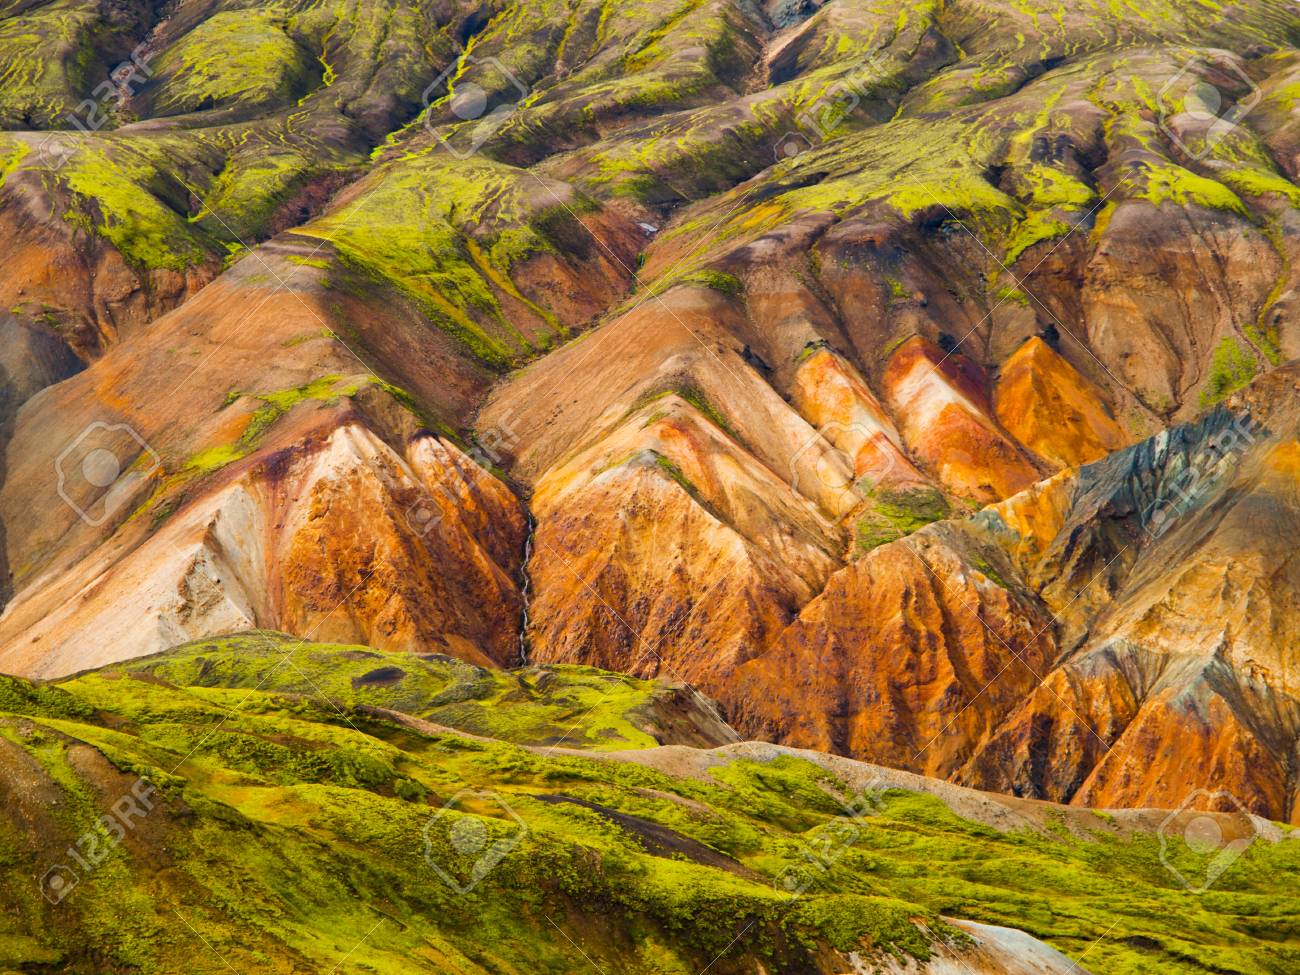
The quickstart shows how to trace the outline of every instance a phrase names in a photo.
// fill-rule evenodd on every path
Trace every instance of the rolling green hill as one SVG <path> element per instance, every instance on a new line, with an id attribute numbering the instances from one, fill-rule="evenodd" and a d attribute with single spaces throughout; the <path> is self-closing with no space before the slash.
<path id="1" fill-rule="evenodd" d="M 1131 814 L 1113 815 L 985 796 L 952 787 L 948 798 L 897 787 L 847 759 L 834 766 L 774 746 L 672 747 L 608 754 L 605 732 L 652 702 L 659 686 L 566 667 L 551 671 L 550 704 L 531 701 L 518 674 L 467 678 L 465 665 L 252 635 L 186 646 L 130 665 L 42 685 L 7 678 L 0 685 L 0 970 L 91 972 L 245 971 L 436 972 L 668 972 L 841 971 L 849 952 L 868 958 L 970 950 L 970 937 L 943 917 L 1018 927 L 1102 972 L 1285 972 L 1299 964 L 1300 843 L 1257 838 L 1206 895 L 1189 893 L 1162 864 L 1157 837 Z M 448 694 L 485 703 L 467 722 L 496 737 L 469 735 L 399 711 L 417 684 L 425 701 Z M 592 751 L 524 745 L 544 720 L 566 728 Z M 57 905 L 42 897 L 41 874 L 58 863 L 78 873 Z M 375 663 L 407 672 L 376 688 Z M 420 713 L 449 721 L 457 715 L 436 704 Z M 1185 849 L 1176 862 L 1189 871 L 1199 866 Z"/>

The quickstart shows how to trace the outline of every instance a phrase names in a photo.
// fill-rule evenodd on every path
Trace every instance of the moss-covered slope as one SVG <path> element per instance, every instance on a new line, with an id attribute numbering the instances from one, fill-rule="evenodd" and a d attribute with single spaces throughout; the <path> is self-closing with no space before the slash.
<path id="1" fill-rule="evenodd" d="M 383 685 L 366 650 L 297 644 L 256 634 L 151 658 L 138 668 L 90 673 L 51 686 L 4 679 L 0 689 L 0 965 L 21 971 L 121 972 L 336 970 L 340 972 L 573 972 L 587 965 L 627 973 L 772 971 L 843 971 L 850 951 L 865 959 L 962 951 L 969 939 L 940 915 L 1020 927 L 1100 972 L 1294 972 L 1300 844 L 1257 838 L 1206 895 L 1190 894 L 1162 864 L 1159 841 L 1130 820 L 1027 803 L 1016 830 L 960 818 L 940 798 L 872 782 L 857 768 L 739 746 L 708 752 L 655 749 L 606 758 L 466 736 L 377 708 L 379 704 L 447 716 L 437 699 L 464 678 L 446 661 L 401 659 L 406 676 Z M 588 735 L 654 694 L 647 685 L 560 667 L 551 679 L 578 695 L 610 680 L 616 690 L 577 721 Z M 538 704 L 520 699 L 512 677 L 478 677 L 508 691 L 486 697 L 496 715 L 485 721 L 512 737 L 532 738 Z M 1189 871 L 1197 866 L 1183 850 L 1175 863 Z"/>

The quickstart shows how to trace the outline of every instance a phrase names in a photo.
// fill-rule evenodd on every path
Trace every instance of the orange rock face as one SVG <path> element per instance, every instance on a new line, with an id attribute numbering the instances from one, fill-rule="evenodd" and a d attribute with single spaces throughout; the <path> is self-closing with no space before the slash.
<path id="1" fill-rule="evenodd" d="M 865 478 L 871 488 L 902 489 L 928 485 L 927 480 L 906 455 L 901 437 L 892 419 L 853 366 L 842 357 L 825 348 L 815 350 L 798 369 L 794 376 L 793 406 L 831 443 L 850 458 L 853 480 Z"/>
<path id="2" fill-rule="evenodd" d="M 533 660 L 571 662 L 690 681 L 717 694 L 738 664 L 758 652 L 822 586 L 835 563 L 833 534 L 811 505 L 750 456 L 723 431 L 682 398 L 672 395 L 649 402 L 606 438 L 539 480 L 532 502 L 537 525 L 529 571 L 533 594 L 528 639 Z"/>
<path id="3" fill-rule="evenodd" d="M 1288 757 L 1300 731 L 1300 704 L 1289 694 L 1297 675 L 1295 610 L 1300 591 L 1288 542 L 1300 523 L 1295 410 L 1286 386 L 1250 420 L 1224 412 L 1084 467 L 1065 471 L 964 521 L 939 524 L 877 549 L 832 575 L 825 588 L 762 652 L 741 664 L 717 694 L 740 732 L 901 767 L 982 788 L 1091 806 L 1245 808 L 1273 818 L 1294 819 L 1296 782 Z"/>
<path id="4" fill-rule="evenodd" d="M 1220 418 L 1118 451 L 1126 439 L 1101 390 L 1045 342 L 1031 337 L 1012 352 L 994 387 L 970 360 L 919 337 L 901 345 L 878 380 L 881 397 L 848 359 L 827 345 L 797 346 L 773 375 L 788 377 L 788 408 L 764 396 L 755 366 L 734 359 L 723 329 L 740 328 L 734 304 L 679 289 L 669 294 L 671 312 L 646 307 L 617 322 L 607 340 L 645 360 L 631 367 L 575 347 L 554 369 L 591 395 L 567 387 L 545 414 L 527 402 L 551 382 L 546 362 L 506 387 L 484 416 L 516 415 L 535 432 L 521 466 L 532 481 L 537 533 L 531 563 L 530 645 L 534 657 L 677 675 L 716 695 L 742 733 L 861 757 L 979 786 L 1068 802 L 1134 806 L 1220 801 L 1195 791 L 1218 782 L 1253 810 L 1291 817 L 1295 784 L 1284 754 L 1300 723 L 1284 690 L 1296 671 L 1281 647 L 1293 645 L 1289 562 L 1257 533 L 1268 523 L 1271 538 L 1290 538 L 1297 450 L 1253 442 L 1226 462 L 1213 451 L 1227 421 Z M 860 512 L 894 497 L 844 490 L 862 476 L 883 488 L 939 486 L 950 496 L 996 502 L 970 518 L 927 528 L 857 558 L 838 542 Z M 1182 664 L 1190 648 L 1221 645 L 1229 666 L 1207 683 Z M 1177 508 L 1167 532 L 1161 511 L 1185 489 L 1187 468 L 1205 469 L 1209 493 Z M 653 362 L 673 381 L 638 385 L 633 374 Z M 1182 736 L 1198 761 L 1172 768 Z M 763 314 L 774 314 L 775 292 L 762 296 Z"/>
<path id="5" fill-rule="evenodd" d="M 979 368 L 958 353 L 946 354 L 936 345 L 915 337 L 904 344 L 891 356 L 883 383 L 909 449 L 946 489 L 984 503 L 1000 500 L 1025 488 L 1038 479 L 1039 473 L 1011 438 L 997 424 L 987 399 L 987 385 Z"/>
<path id="6" fill-rule="evenodd" d="M 1203 672 L 1194 676 L 1181 676 L 1149 694 L 1138 712 L 1071 799 L 1075 804 L 1098 806 L 1148 805 L 1159 808 L 1177 807 L 1198 790 L 1206 792 L 1199 806 L 1233 812 L 1235 799 L 1248 809 L 1277 818 L 1294 818 L 1290 777 L 1285 759 L 1260 732 L 1260 714 L 1253 707 L 1268 703 L 1257 699 L 1245 707 L 1223 695 L 1238 681 L 1232 673 Z"/>
<path id="7" fill-rule="evenodd" d="M 522 601 L 517 585 L 526 524 L 521 506 L 506 488 L 452 446 L 429 436 L 412 441 L 405 460 L 359 427 L 343 427 L 331 435 L 321 452 L 284 480 L 283 493 L 294 500 L 281 514 L 282 534 L 273 564 L 279 565 L 279 628 L 295 633 L 313 632 L 332 642 L 359 642 L 386 649 L 442 652 L 475 662 L 510 666 L 519 662 Z"/>
<path id="8" fill-rule="evenodd" d="M 215 262 L 183 272 L 161 269 L 146 270 L 132 267 L 118 251 L 96 237 L 79 234 L 72 225 L 49 219 L 49 211 L 67 202 L 49 193 L 50 182 L 27 171 L 5 181 L 6 195 L 0 203 L 0 237 L 10 243 L 5 258 L 5 273 L 0 281 L 0 307 L 59 322 L 56 333 L 83 361 L 96 357 L 107 347 L 190 298 L 217 275 Z"/>
<path id="9" fill-rule="evenodd" d="M 1125 445 L 1126 438 L 1095 387 L 1040 338 L 1035 336 L 1027 341 L 1003 364 L 995 389 L 994 402 L 996 416 L 1005 429 L 1046 465 L 1057 469 L 1075 466 L 1097 460 Z"/>
<path id="10" fill-rule="evenodd" d="M 306 439 L 303 446 L 256 459 L 237 477 L 167 523 L 124 557 L 105 552 L 101 574 L 85 587 L 77 570 L 51 577 L 47 585 L 18 597 L 5 617 L 5 626 L 22 627 L 22 636 L 8 640 L 0 663 L 5 669 L 52 676 L 157 651 L 199 636 L 262 627 L 330 641 L 362 642 L 387 649 L 447 653 L 479 664 L 514 665 L 519 659 L 523 605 L 519 585 L 525 528 L 523 508 L 507 489 L 451 445 L 427 436 L 411 441 L 403 458 L 353 417 Z"/>
<path id="11" fill-rule="evenodd" d="M 1030 600 L 1004 587 L 995 570 L 977 571 L 943 533 L 927 531 L 882 547 L 841 571 L 762 656 L 744 665 L 721 697 L 735 726 L 743 733 L 945 777 L 954 773 L 992 732 L 1003 713 L 1031 691 L 1056 654 L 1050 627 Z"/>

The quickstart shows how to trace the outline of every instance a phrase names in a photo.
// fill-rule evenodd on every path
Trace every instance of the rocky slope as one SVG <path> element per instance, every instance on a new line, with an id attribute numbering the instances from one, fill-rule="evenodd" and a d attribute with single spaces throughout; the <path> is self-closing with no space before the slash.
<path id="1" fill-rule="evenodd" d="M 717 718 L 679 704 L 676 687 L 566 666 L 496 673 L 445 658 L 311 644 L 268 632 L 210 641 L 50 684 L 0 677 L 0 905 L 0 962 L 17 970 L 80 972 L 338 971 L 455 973 L 565 971 L 775 973 L 1039 973 L 1125 971 L 1282 973 L 1296 968 L 1294 903 L 1300 886 L 1300 846 L 1274 825 L 1242 815 L 1202 815 L 1194 821 L 1246 841 L 1208 898 L 1189 891 L 1175 876 L 1213 863 L 1183 842 L 1184 823 L 1161 812 L 1098 813 L 979 792 L 841 758 L 753 742 L 709 748 L 653 744 L 688 738 L 705 745 Z"/>
<path id="2" fill-rule="evenodd" d="M 1297 370 L 1286 368 L 1204 419 L 1056 477 L 960 522 L 945 522 L 881 547 L 838 573 L 765 655 L 745 665 L 726 697 L 743 730 L 925 771 L 988 788 L 1091 805 L 1175 805 L 1199 789 L 1284 819 L 1295 816 L 1296 701 L 1292 696 L 1295 601 L 1291 545 L 1299 516 L 1295 477 Z"/>
<path id="3" fill-rule="evenodd" d="M 715 697 L 741 732 L 1058 803 L 1133 806 L 1218 805 L 1298 822 L 1294 583 L 1297 309 L 1299 10 L 1286 0 L 1230 5 L 896 0 L 480 3 L 112 5 L 76 0 L 1 12 L 0 225 L 9 244 L 0 281 L 0 443 L 1 671 L 50 678 L 158 652 L 180 641 L 261 627 L 386 651 L 447 654 L 474 666 L 581 664 L 693 684 Z"/>

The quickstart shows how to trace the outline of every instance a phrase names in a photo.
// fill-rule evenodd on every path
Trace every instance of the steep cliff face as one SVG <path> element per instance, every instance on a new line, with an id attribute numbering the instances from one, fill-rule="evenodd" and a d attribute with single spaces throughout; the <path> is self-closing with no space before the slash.
<path id="1" fill-rule="evenodd" d="M 834 536 L 810 504 L 751 458 L 716 421 L 677 393 L 652 398 L 595 447 L 547 474 L 537 485 L 531 502 L 537 522 L 529 580 L 536 594 L 530 608 L 529 648 L 535 659 L 614 667 L 638 674 L 667 674 L 717 693 L 737 666 L 767 643 L 823 585 L 838 558 Z"/>
<path id="2" fill-rule="evenodd" d="M 1030 600 L 1008 590 L 994 568 L 975 569 L 979 559 L 957 535 L 945 530 L 927 529 L 910 538 L 882 546 L 839 572 L 767 651 L 741 668 L 721 696 L 742 733 L 854 756 L 945 777 L 962 768 L 973 746 L 995 729 L 1006 709 L 1019 703 L 1037 685 L 1037 677 L 1057 656 L 1048 618 Z"/>
<path id="3" fill-rule="evenodd" d="M 1096 763 L 1085 759 L 1072 780 L 1031 794 L 1073 795 L 1084 803 L 1170 805 L 1180 795 L 1217 783 L 1242 801 L 1276 816 L 1294 816 L 1296 720 L 1294 634 L 1297 583 L 1287 542 L 1298 516 L 1293 456 L 1296 433 L 1294 369 L 1277 373 L 1258 391 L 1253 412 L 1220 411 L 1193 427 L 1178 430 L 1080 471 L 1074 517 L 1067 516 L 1057 538 L 1029 570 L 1075 648 L 1044 684 L 1070 702 L 1073 715 L 1059 719 L 1060 703 L 1040 690 L 1012 720 L 1006 736 L 1022 757 L 1008 766 L 1004 752 L 976 764 L 975 779 L 1010 781 L 993 766 L 1017 768 L 1023 779 L 1034 755 L 1061 750 L 1052 743 L 1091 726 Z M 1105 564 L 1092 598 L 1065 603 L 1062 581 Z M 1189 760 L 1168 764 L 1159 759 L 1175 751 Z"/>
<path id="4" fill-rule="evenodd" d="M 201 500 L 152 530 L 136 531 L 132 548 L 98 562 L 92 584 L 84 584 L 84 564 L 44 576 L 40 586 L 14 600 L 5 619 L 12 634 L 0 663 L 6 670 L 55 675 L 162 650 L 183 639 L 264 626 L 385 649 L 444 652 L 479 664 L 514 665 L 520 658 L 518 631 L 523 611 L 519 584 L 525 522 L 523 509 L 508 489 L 452 445 L 424 433 L 406 442 L 403 454 L 387 445 L 354 413 L 288 447 L 251 458 Z"/>
<path id="5" fill-rule="evenodd" d="M 1041 463 L 1057 470 L 1093 462 L 1124 446 L 1127 438 L 1098 390 L 1042 339 L 1036 336 L 1027 340 L 1002 366 L 994 392 L 995 413 L 998 420 Z"/>
<path id="6" fill-rule="evenodd" d="M 976 365 L 963 356 L 946 354 L 939 346 L 914 337 L 891 356 L 882 381 L 894 411 L 900 418 L 909 449 L 927 468 L 934 471 L 941 485 L 950 492 L 983 503 L 999 500 L 1020 491 L 1037 479 L 1038 472 L 992 417 L 993 410 L 987 399 L 988 382 Z"/>
<path id="7" fill-rule="evenodd" d="M 1297 588 L 1291 539 L 1300 516 L 1296 486 L 1296 369 L 1287 367 L 1227 409 L 1039 485 L 961 522 L 933 526 L 881 548 L 839 573 L 767 652 L 746 665 L 724 697 L 741 730 L 909 767 L 987 788 L 1100 806 L 1175 806 L 1201 789 L 1224 808 L 1236 801 L 1276 819 L 1295 817 L 1297 720 L 1295 634 Z"/>

